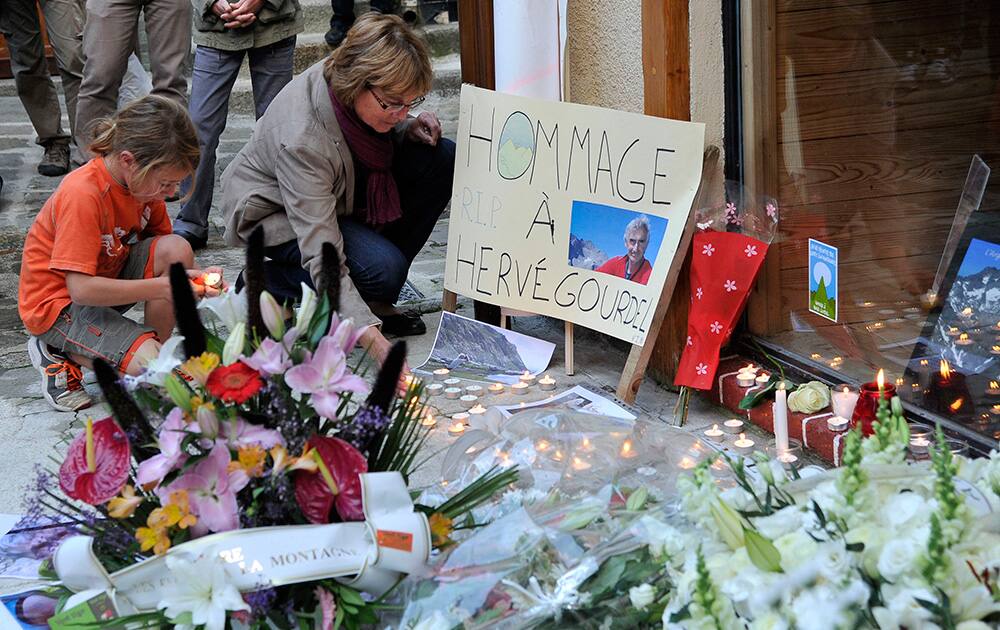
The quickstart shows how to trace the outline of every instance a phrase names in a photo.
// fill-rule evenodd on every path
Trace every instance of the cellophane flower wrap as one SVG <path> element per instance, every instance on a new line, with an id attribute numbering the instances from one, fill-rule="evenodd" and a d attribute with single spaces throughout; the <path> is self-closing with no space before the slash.
<path id="1" fill-rule="evenodd" d="M 259 570 L 243 560 L 238 547 L 216 557 L 185 551 L 187 543 L 212 534 L 271 527 L 358 522 L 366 519 L 361 475 L 386 472 L 408 479 L 417 467 L 428 430 L 418 422 L 424 414 L 423 384 L 415 379 L 400 393 L 400 374 L 406 355 L 402 342 L 392 348 L 374 379 L 366 379 L 366 356 L 351 355 L 362 331 L 338 316 L 336 291 L 325 290 L 320 296 L 304 284 L 302 303 L 288 310 L 258 288 L 249 254 L 247 292 L 226 291 L 199 304 L 216 316 L 208 331 L 202 323 L 182 268 L 171 272 L 180 335 L 171 338 L 141 376 L 120 379 L 111 367 L 99 362 L 94 368 L 114 416 L 91 422 L 73 436 L 65 453 L 56 457 L 59 475 L 43 470 L 29 493 L 28 515 L 36 522 L 56 519 L 75 533 L 91 537 L 88 549 L 109 575 L 146 560 L 166 555 L 162 578 L 165 587 L 154 610 L 132 607 L 124 590 L 114 594 L 121 617 L 107 624 L 129 622 L 145 628 L 168 624 L 221 630 L 237 622 L 251 628 L 299 628 L 306 618 L 320 627 L 356 627 L 377 622 L 384 593 L 362 594 L 346 580 L 316 578 L 289 584 L 262 584 L 250 591 L 233 586 L 233 572 Z M 407 504 L 432 524 L 446 520 L 481 525 L 468 513 L 516 479 L 517 471 L 493 469 L 463 485 L 463 497 L 441 504 Z M 90 595 L 76 588 L 55 587 L 62 609 Z M 42 565 L 45 578 L 75 567 L 59 567 L 57 547 L 53 564 Z M 453 529 L 438 527 L 436 547 L 451 545 Z M 331 276 L 339 283 L 336 262 L 323 261 Z M 70 576 L 63 581 L 70 587 L 80 579 Z"/>
<path id="2" fill-rule="evenodd" d="M 687 338 L 675 379 L 675 385 L 704 390 L 711 389 L 718 366 L 721 348 L 727 342 L 746 303 L 756 277 L 762 265 L 778 226 L 778 211 L 776 202 L 767 200 L 738 206 L 734 200 L 719 208 L 704 208 L 696 211 L 697 230 L 692 241 L 690 279 L 691 291 Z"/>

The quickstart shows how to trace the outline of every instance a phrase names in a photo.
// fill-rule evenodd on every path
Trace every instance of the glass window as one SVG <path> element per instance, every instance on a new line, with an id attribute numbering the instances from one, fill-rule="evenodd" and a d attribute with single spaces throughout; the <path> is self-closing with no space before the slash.
<path id="1" fill-rule="evenodd" d="M 843 381 L 870 381 L 876 368 L 883 367 L 905 399 L 984 437 L 1000 439 L 1000 192 L 996 174 L 1000 172 L 1000 3 L 963 0 L 744 0 L 740 6 L 745 12 L 741 48 L 747 69 L 743 74 L 744 107 L 743 156 L 749 185 L 764 189 L 782 203 L 780 234 L 749 310 L 750 330 L 822 370 L 843 375 Z M 810 238 L 836 249 L 836 263 L 829 261 L 830 250 L 814 245 L 810 256 Z M 991 166 L 995 177 L 983 178 Z"/>

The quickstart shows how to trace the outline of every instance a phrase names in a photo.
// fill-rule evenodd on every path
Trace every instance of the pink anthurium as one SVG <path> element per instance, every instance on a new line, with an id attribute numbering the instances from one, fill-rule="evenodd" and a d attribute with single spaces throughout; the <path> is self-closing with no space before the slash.
<path id="1" fill-rule="evenodd" d="M 59 480 L 62 491 L 69 497 L 93 505 L 101 505 L 118 495 L 127 481 L 130 469 L 131 455 L 129 442 L 125 432 L 109 417 L 95 422 L 88 419 L 85 431 L 76 437 L 70 445 L 65 459 L 59 470 Z"/>
<path id="2" fill-rule="evenodd" d="M 318 466 L 316 471 L 298 470 L 295 474 L 295 494 L 297 503 L 305 516 L 310 522 L 318 524 L 329 523 L 331 508 L 335 506 L 339 517 L 345 521 L 357 521 L 364 520 L 362 505 L 360 474 L 367 472 L 367 462 L 363 454 L 350 444 L 338 438 L 314 436 L 305 445 L 306 453 L 312 452 Z"/>

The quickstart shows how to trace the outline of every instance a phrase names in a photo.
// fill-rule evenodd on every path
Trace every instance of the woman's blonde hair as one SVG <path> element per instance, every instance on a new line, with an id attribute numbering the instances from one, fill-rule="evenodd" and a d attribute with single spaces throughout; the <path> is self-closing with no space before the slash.
<path id="1" fill-rule="evenodd" d="M 331 53 L 324 65 L 324 76 L 332 91 L 343 104 L 353 106 L 357 98 L 366 87 L 375 87 L 391 95 L 403 95 L 411 91 L 423 95 L 430 91 L 433 75 L 426 45 L 398 16 L 380 14 L 372 12 L 364 15 L 357 20 L 340 46 Z"/>
<path id="2" fill-rule="evenodd" d="M 89 146 L 91 153 L 104 156 L 127 151 L 133 155 L 139 169 L 135 176 L 136 183 L 140 183 L 155 169 L 166 167 L 181 167 L 189 174 L 193 173 L 198 164 L 200 153 L 196 130 L 185 108 L 173 101 L 160 96 L 150 95 L 130 103 L 110 117 L 98 121 L 94 128 L 94 139 Z"/>

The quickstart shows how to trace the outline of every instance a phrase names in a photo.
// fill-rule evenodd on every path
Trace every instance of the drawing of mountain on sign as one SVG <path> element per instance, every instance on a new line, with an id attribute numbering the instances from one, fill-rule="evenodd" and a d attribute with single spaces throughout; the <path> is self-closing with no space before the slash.
<path id="1" fill-rule="evenodd" d="M 503 334 L 488 326 L 459 317 L 443 318 L 443 321 L 429 363 L 435 363 L 450 370 L 460 377 L 462 372 L 470 372 L 482 377 L 493 374 L 519 375 L 528 370 L 517 349 Z"/>

